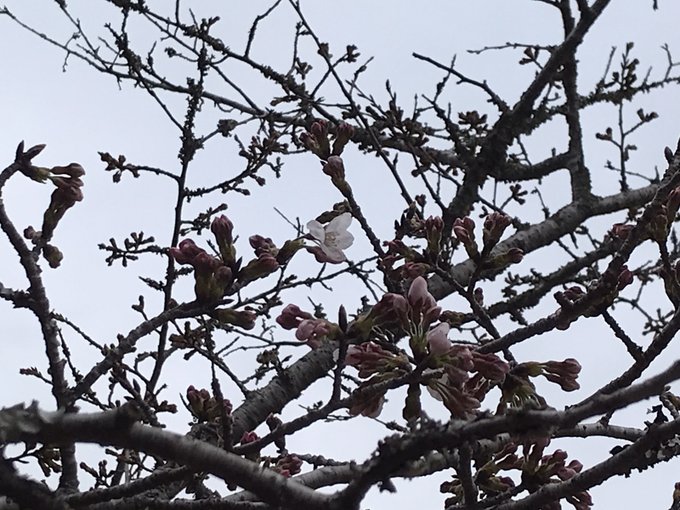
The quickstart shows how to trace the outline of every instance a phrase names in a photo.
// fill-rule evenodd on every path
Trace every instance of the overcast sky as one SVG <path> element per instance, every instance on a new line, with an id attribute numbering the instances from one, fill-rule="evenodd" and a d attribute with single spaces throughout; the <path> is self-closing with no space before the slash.
<path id="1" fill-rule="evenodd" d="M 177 171 L 178 133 L 147 94 L 102 75 L 75 59 L 69 59 L 64 73 L 64 53 L 25 31 L 5 17 L 0 17 L 0 112 L 3 127 L 0 142 L 0 166 L 10 164 L 18 141 L 48 144 L 37 163 L 49 166 L 77 161 L 86 168 L 85 200 L 67 213 L 54 239 L 66 256 L 61 269 L 44 272 L 52 307 L 77 322 L 92 337 L 109 342 L 136 325 L 140 317 L 129 308 L 141 292 L 150 297 L 150 306 L 159 304 L 139 280 L 138 275 L 161 277 L 164 265 L 159 259 L 142 260 L 129 269 L 107 268 L 97 244 L 111 237 L 120 239 L 141 228 L 163 245 L 170 239 L 169 218 L 174 200 L 170 186 L 147 176 L 113 185 L 96 152 L 124 153 L 132 161 Z M 464 51 L 511 42 L 551 44 L 563 37 L 556 11 L 536 1 L 500 0 L 414 2 L 398 0 L 349 1 L 303 0 L 302 7 L 314 29 L 337 50 L 356 43 L 363 58 L 375 57 L 359 84 L 384 102 L 387 78 L 407 108 L 416 93 L 431 96 L 442 73 L 410 56 L 415 51 L 447 64 L 455 54 L 459 70 L 484 80 L 509 102 L 514 102 L 534 72 L 517 66 L 518 53 L 494 52 L 477 57 Z M 661 9 L 653 13 L 650 0 L 613 2 L 580 49 L 580 92 L 586 92 L 601 76 L 612 46 L 621 47 L 633 39 L 642 70 L 654 63 L 657 78 L 666 64 L 661 45 L 667 41 L 680 59 L 680 3 L 660 0 Z M 229 197 L 229 213 L 243 239 L 256 232 L 281 242 L 294 234 L 273 208 L 306 222 L 339 200 L 312 157 L 298 158 L 280 181 L 267 176 L 271 185 L 262 190 L 254 188 L 249 200 Z M 0 348 L 4 386 L 0 406 L 38 398 L 45 408 L 54 405 L 44 384 L 17 374 L 18 367 L 45 366 L 43 345 L 35 322 L 26 311 L 15 311 L 4 301 L 0 305 Z M 610 338 L 601 338 L 586 320 L 570 330 L 570 340 L 543 338 L 517 350 L 526 359 L 577 357 L 584 367 L 584 388 L 596 388 L 611 377 L 610 367 L 627 367 L 627 357 Z M 680 93 L 672 88 L 645 96 L 630 109 L 656 110 L 661 117 L 638 134 L 632 163 L 635 170 L 650 176 L 656 165 L 663 169 L 663 146 L 674 147 L 680 134 Z M 667 508 L 679 465 L 672 462 L 628 479 L 619 478 L 591 491 L 597 508 Z M 403 208 L 383 166 L 375 158 L 349 154 L 347 161 L 348 174 L 366 215 L 386 239 L 397 211 Z M 201 1 L 186 2 L 200 15 L 220 15 L 219 36 L 237 52 L 244 48 L 252 19 L 271 2 Z M 253 48 L 253 56 L 273 65 L 289 66 L 296 16 L 285 0 L 274 16 L 263 23 Z M 596 193 L 615 192 L 618 176 L 604 169 L 604 162 L 616 156 L 593 136 L 616 121 L 616 111 L 611 107 L 586 111 L 584 135 Z M 49 197 L 49 188 L 17 177 L 7 186 L 3 198 L 19 229 L 31 224 L 38 228 Z M 26 22 L 64 42 L 72 30 L 52 0 L 5 0 L 5 6 Z M 444 472 L 426 481 L 400 484 L 399 494 L 367 500 L 366 507 L 408 509 L 420 504 L 439 509 L 443 500 L 436 487 L 449 476 Z M 212 173 L 241 167 L 234 143 L 215 143 L 197 159 L 194 182 L 209 181 Z M 318 425 L 299 448 L 345 458 L 349 439 L 343 424 L 330 426 L 337 439 L 329 442 L 327 425 Z M 68 3 L 87 29 L 97 34 L 114 11 L 101 0 L 72 0 Z M 0 241 L 0 284 L 16 288 L 25 288 L 24 277 L 4 237 Z M 444 95 L 456 112 L 487 107 L 474 89 L 450 87 Z M 355 309 L 360 297 L 349 283 L 330 292 L 319 291 L 312 298 L 333 310 L 342 302 Z M 566 144 L 560 128 L 549 128 L 528 143 L 537 159 Z M 355 460 L 362 461 L 385 431 L 364 419 L 355 422 L 352 442 L 365 430 L 368 438 L 359 445 Z M 171 366 L 176 389 L 166 397 L 176 402 L 176 394 L 189 384 L 208 387 L 208 373 L 188 372 L 178 363 Z M 568 448 L 571 455 L 585 462 L 599 460 L 613 444 L 590 440 L 586 449 L 578 442 Z M 256 98 L 265 100 L 270 92 L 259 77 L 243 74 L 238 82 Z M 85 370 L 97 355 L 73 339 L 73 354 Z M 570 199 L 561 193 L 565 175 L 555 177 L 550 198 L 559 206 Z M 207 112 L 198 125 L 208 131 L 219 116 Z M 350 257 L 358 259 L 368 244 L 359 238 Z M 320 70 L 323 66 L 309 45 L 305 57 Z M 639 412 L 621 417 L 638 426 L 645 417 Z M 186 430 L 186 413 L 170 424 L 178 431 Z M 137 28 L 142 47 L 152 44 L 152 36 Z M 217 196 L 194 210 L 217 204 Z M 181 113 L 181 100 L 170 103 Z M 579 400 L 579 395 L 557 398 Z M 295 406 L 290 416 L 302 412 Z M 330 87 L 326 96 L 338 93 Z"/>

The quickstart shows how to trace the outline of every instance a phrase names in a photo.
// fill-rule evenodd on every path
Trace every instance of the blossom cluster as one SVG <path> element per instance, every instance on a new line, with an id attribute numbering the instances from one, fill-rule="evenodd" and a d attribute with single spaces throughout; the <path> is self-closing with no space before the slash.
<path id="1" fill-rule="evenodd" d="M 318 348 L 324 340 L 334 338 L 339 332 L 338 326 L 325 319 L 314 317 L 311 313 L 301 310 L 297 305 L 289 304 L 282 311 L 280 315 L 276 318 L 276 322 L 285 329 L 290 330 L 296 330 L 295 335 L 298 340 L 306 342 L 312 348 Z"/>
<path id="2" fill-rule="evenodd" d="M 441 259 L 448 252 L 451 238 L 444 237 L 445 224 L 441 217 L 433 216 L 423 218 L 413 204 L 402 215 L 400 221 L 396 223 L 397 238 L 384 243 L 387 248 L 386 254 L 379 262 L 380 269 L 393 281 L 409 280 L 433 271 L 433 268 L 448 264 L 448 258 Z M 495 211 L 485 218 L 482 235 L 483 246 L 479 247 L 475 233 L 475 222 L 469 217 L 457 218 L 451 227 L 454 239 L 464 248 L 468 257 L 482 270 L 500 270 L 523 261 L 524 251 L 518 247 L 511 247 L 500 251 L 497 246 L 507 228 L 513 221 L 506 215 Z M 408 245 L 404 240 L 406 236 L 426 240 L 426 246 L 422 250 Z M 403 261 L 402 265 L 398 266 L 399 261 Z"/>
<path id="3" fill-rule="evenodd" d="M 357 369 L 359 377 L 365 380 L 360 386 L 351 412 L 360 411 L 363 415 L 374 416 L 381 409 L 386 391 L 374 393 L 365 390 L 378 383 L 412 373 L 414 363 L 422 370 L 423 378 L 420 382 L 434 398 L 442 402 L 454 418 L 464 418 L 473 416 L 492 387 L 501 388 L 500 413 L 506 406 L 520 407 L 531 401 L 545 405 L 529 378 L 541 375 L 566 391 L 578 390 L 577 378 L 581 368 L 576 360 L 537 362 L 527 362 L 512 367 L 495 354 L 482 352 L 476 346 L 451 341 L 449 337 L 451 326 L 445 318 L 456 317 L 456 312 L 444 312 L 429 291 L 425 278 L 417 277 L 412 282 L 405 296 L 389 292 L 366 314 L 350 325 L 349 331 L 367 340 L 347 348 L 345 363 Z M 410 357 L 404 352 L 371 339 L 375 332 L 385 328 L 399 330 L 408 336 Z M 404 412 L 406 419 L 417 417 L 420 412 L 419 391 L 411 384 Z"/>
<path id="4" fill-rule="evenodd" d="M 204 389 L 197 389 L 192 385 L 187 388 L 186 395 L 188 409 L 197 421 L 202 422 L 210 422 L 219 421 L 224 411 L 224 415 L 230 415 L 232 410 L 232 405 L 230 401 L 225 399 L 221 402 L 222 411 L 220 408 L 220 403 L 215 397 L 211 396 L 208 390 Z"/>
<path id="5" fill-rule="evenodd" d="M 558 449 L 549 454 L 543 453 L 550 442 L 548 438 L 540 438 L 533 442 L 522 444 L 522 454 L 518 455 L 519 444 L 513 442 L 507 443 L 487 461 L 478 464 L 475 479 L 476 486 L 485 498 L 491 498 L 515 488 L 515 480 L 503 473 L 514 470 L 521 473 L 522 486 L 531 493 L 549 484 L 569 480 L 582 471 L 583 467 L 582 463 L 576 459 L 566 462 L 568 455 L 566 451 Z M 452 495 L 444 502 L 446 507 L 463 503 L 465 499 L 462 481 L 455 475 L 452 480 L 441 484 L 440 492 Z M 581 491 L 564 498 L 577 510 L 589 510 L 593 505 L 591 495 L 586 491 Z M 541 507 L 542 509 L 555 510 L 562 508 L 558 500 Z"/>

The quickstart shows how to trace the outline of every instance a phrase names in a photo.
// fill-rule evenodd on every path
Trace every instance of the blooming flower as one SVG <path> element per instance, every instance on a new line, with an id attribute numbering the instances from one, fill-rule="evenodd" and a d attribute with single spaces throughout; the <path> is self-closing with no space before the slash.
<path id="1" fill-rule="evenodd" d="M 343 250 L 349 248 L 352 244 L 354 239 L 352 235 L 347 229 L 351 222 L 352 218 L 351 213 L 343 213 L 332 220 L 325 226 L 315 220 L 308 222 L 307 227 L 310 233 L 330 263 L 338 263 L 346 260 Z"/>

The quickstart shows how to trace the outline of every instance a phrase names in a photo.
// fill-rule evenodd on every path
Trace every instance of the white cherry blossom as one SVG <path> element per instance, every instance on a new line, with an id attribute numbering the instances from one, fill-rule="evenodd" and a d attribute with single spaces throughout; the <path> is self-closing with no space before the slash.
<path id="1" fill-rule="evenodd" d="M 352 219 L 351 214 L 346 212 L 341 214 L 333 219 L 325 226 L 315 220 L 309 221 L 306 226 L 309 232 L 328 259 L 333 262 L 341 262 L 347 259 L 343 251 L 352 245 L 354 239 L 351 233 L 347 231 Z"/>

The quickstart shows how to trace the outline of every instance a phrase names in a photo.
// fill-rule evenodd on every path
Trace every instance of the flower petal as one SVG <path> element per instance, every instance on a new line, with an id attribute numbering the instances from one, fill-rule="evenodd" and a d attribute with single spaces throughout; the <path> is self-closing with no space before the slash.
<path id="1" fill-rule="evenodd" d="M 338 233 L 346 231 L 352 220 L 352 216 L 349 212 L 345 212 L 334 218 L 330 221 L 325 230 Z"/>
<path id="2" fill-rule="evenodd" d="M 322 224 L 315 220 L 310 220 L 306 226 L 312 236 L 316 239 L 323 243 L 325 239 L 325 230 Z"/>
<path id="3" fill-rule="evenodd" d="M 354 238 L 352 234 L 346 231 L 337 234 L 334 240 L 334 245 L 338 248 L 342 250 L 349 248 L 353 244 Z"/>
<path id="4" fill-rule="evenodd" d="M 336 263 L 341 262 L 346 260 L 346 257 L 342 250 L 332 246 L 324 245 L 326 244 L 321 244 L 320 246 L 322 250 L 329 260 Z"/>

